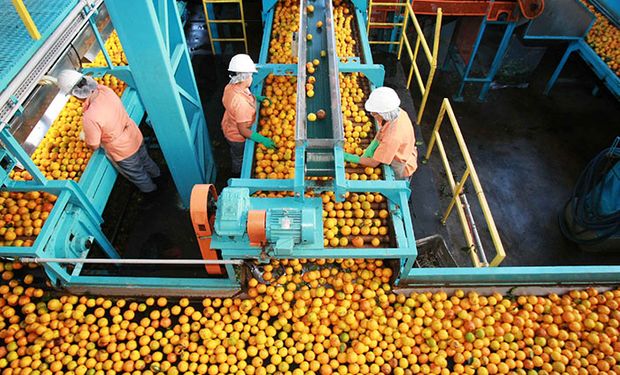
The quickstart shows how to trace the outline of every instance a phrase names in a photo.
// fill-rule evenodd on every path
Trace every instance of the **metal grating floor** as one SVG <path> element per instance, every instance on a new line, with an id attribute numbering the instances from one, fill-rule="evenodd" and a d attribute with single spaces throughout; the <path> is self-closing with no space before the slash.
<path id="1" fill-rule="evenodd" d="M 0 0 L 0 91 L 5 89 L 10 82 L 66 16 L 77 4 L 77 0 L 24 0 L 24 4 L 30 13 L 41 35 L 41 40 L 32 40 L 12 4 L 11 0 Z"/>

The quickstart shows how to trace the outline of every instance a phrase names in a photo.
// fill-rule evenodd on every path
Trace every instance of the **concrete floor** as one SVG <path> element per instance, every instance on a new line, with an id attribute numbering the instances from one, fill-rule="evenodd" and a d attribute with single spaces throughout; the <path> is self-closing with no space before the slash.
<path id="1" fill-rule="evenodd" d="M 563 50 L 549 50 L 533 77 L 529 88 L 492 91 L 484 104 L 476 101 L 478 90 L 467 91 L 464 103 L 452 103 L 492 211 L 507 254 L 503 265 L 620 264 L 620 253 L 594 254 L 583 252 L 562 237 L 558 225 L 558 215 L 568 197 L 579 174 L 592 157 L 609 145 L 618 132 L 620 104 L 603 89 L 598 97 L 591 96 L 591 89 L 595 81 L 593 75 L 583 63 L 576 59 L 569 64 L 562 76 L 573 78 L 567 82 L 560 81 L 550 97 L 542 96 L 542 90 Z M 186 26 L 186 33 L 218 167 L 217 190 L 224 187 L 230 175 L 228 147 L 219 126 L 223 112 L 221 95 L 228 78 L 227 65 L 231 56 L 242 51 L 240 44 L 226 46 L 222 55 L 212 56 L 200 4 L 190 4 L 190 19 Z M 457 263 L 465 266 L 471 264 L 465 251 L 463 237 L 454 212 L 444 227 L 439 222 L 440 213 L 448 205 L 447 182 L 436 152 L 426 165 L 421 164 L 413 180 L 411 206 L 417 239 L 437 234 L 445 238 Z M 440 71 L 436 76 L 427 109 L 421 126 L 416 126 L 420 159 L 423 155 L 442 98 L 455 94 L 459 79 L 455 73 Z M 396 89 L 412 119 L 420 99 L 416 92 L 407 92 L 403 69 L 393 56 L 379 53 L 373 58 L 386 66 L 386 84 Z M 258 2 L 245 3 L 250 55 L 257 60 L 262 34 Z M 158 209 L 172 221 L 189 220 L 188 212 L 177 209 L 172 198 Z M 455 171 L 463 171 L 463 165 L 458 166 L 457 148 L 453 138 L 444 132 L 451 159 L 456 163 Z M 140 249 L 150 236 L 143 234 L 130 240 L 132 252 Z M 183 224 L 182 237 L 190 236 L 189 227 Z M 134 228 L 145 227 L 151 219 L 143 224 L 132 222 Z M 472 190 L 468 190 L 470 204 L 475 200 Z M 165 229 L 153 228 L 155 234 Z M 488 244 L 488 235 L 482 238 Z"/>
<path id="2" fill-rule="evenodd" d="M 597 78 L 581 60 L 573 58 L 561 76 L 572 78 L 559 81 L 549 98 L 541 93 L 561 55 L 563 49 L 553 49 L 548 51 L 529 81 L 529 88 L 491 91 L 485 103 L 477 102 L 479 86 L 470 88 L 467 92 L 463 103 L 452 102 L 453 107 L 491 208 L 507 255 L 502 265 L 553 265 L 620 264 L 620 252 L 603 254 L 584 252 L 561 235 L 558 224 L 558 215 L 569 197 L 579 175 L 589 161 L 599 152 L 610 145 L 619 132 L 620 104 L 603 86 L 598 97 L 592 96 L 591 92 Z M 451 98 L 457 89 L 460 78 L 455 73 L 440 71 L 436 76 L 422 128 L 424 139 L 428 140 L 443 97 Z M 453 220 L 448 227 L 455 248 L 465 245 L 460 232 Z M 446 182 L 436 154 L 430 164 L 440 187 Z M 449 136 L 450 156 L 457 160 L 456 143 Z M 440 193 L 443 208 L 447 206 L 447 199 Z M 456 257 L 463 262 L 464 254 L 454 251 Z M 475 201 L 473 191 L 469 190 L 469 202 Z"/>

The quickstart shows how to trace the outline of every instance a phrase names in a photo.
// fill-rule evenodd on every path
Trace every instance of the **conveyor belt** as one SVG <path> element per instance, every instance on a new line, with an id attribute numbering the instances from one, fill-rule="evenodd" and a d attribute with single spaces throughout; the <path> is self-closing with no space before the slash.
<path id="1" fill-rule="evenodd" d="M 23 0 L 42 36 L 38 41 L 31 38 L 13 6 L 10 0 L 0 0 L 0 38 L 2 42 L 0 46 L 0 91 L 5 89 L 22 67 L 32 56 L 77 4 L 77 0 Z"/>

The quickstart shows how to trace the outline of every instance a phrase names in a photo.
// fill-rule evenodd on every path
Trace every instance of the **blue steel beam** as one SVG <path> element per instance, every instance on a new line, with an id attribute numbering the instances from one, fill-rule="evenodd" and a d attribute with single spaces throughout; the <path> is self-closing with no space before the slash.
<path id="1" fill-rule="evenodd" d="M 183 204 L 188 207 L 192 188 L 196 184 L 211 182 L 215 180 L 215 166 L 204 115 L 192 68 L 185 38 L 175 2 L 170 0 L 133 0 L 129 2 L 121 0 L 106 0 L 106 5 L 123 46 L 139 93 L 167 162 Z M 177 61 L 172 62 L 173 55 L 177 56 Z M 182 54 L 174 54 L 180 49 Z"/>
<path id="2" fill-rule="evenodd" d="M 258 63 L 262 64 L 266 64 L 268 59 L 270 46 L 271 30 L 273 25 L 274 13 L 274 9 L 270 9 L 268 12 L 264 12 L 262 17 L 263 21 L 263 35 L 260 52 Z M 265 4 L 262 8 L 264 9 Z"/>
<path id="3" fill-rule="evenodd" d="M 573 52 L 577 51 L 584 61 L 586 61 L 596 75 L 619 100 L 620 98 L 620 78 L 602 59 L 587 43 L 584 39 L 580 39 L 569 44 L 566 51 L 547 84 L 543 94 L 548 95 L 559 77 L 560 74 L 568 59 Z"/>

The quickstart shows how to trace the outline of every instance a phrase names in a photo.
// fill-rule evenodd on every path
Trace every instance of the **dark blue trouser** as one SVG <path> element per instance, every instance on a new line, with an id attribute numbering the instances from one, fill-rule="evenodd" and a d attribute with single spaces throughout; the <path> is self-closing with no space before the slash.
<path id="1" fill-rule="evenodd" d="M 152 179 L 160 176 L 160 170 L 156 163 L 152 160 L 148 154 L 146 146 L 143 143 L 136 153 L 120 161 L 116 162 L 122 173 L 127 179 L 137 186 L 140 191 L 144 193 L 155 191 L 158 188 Z"/>

